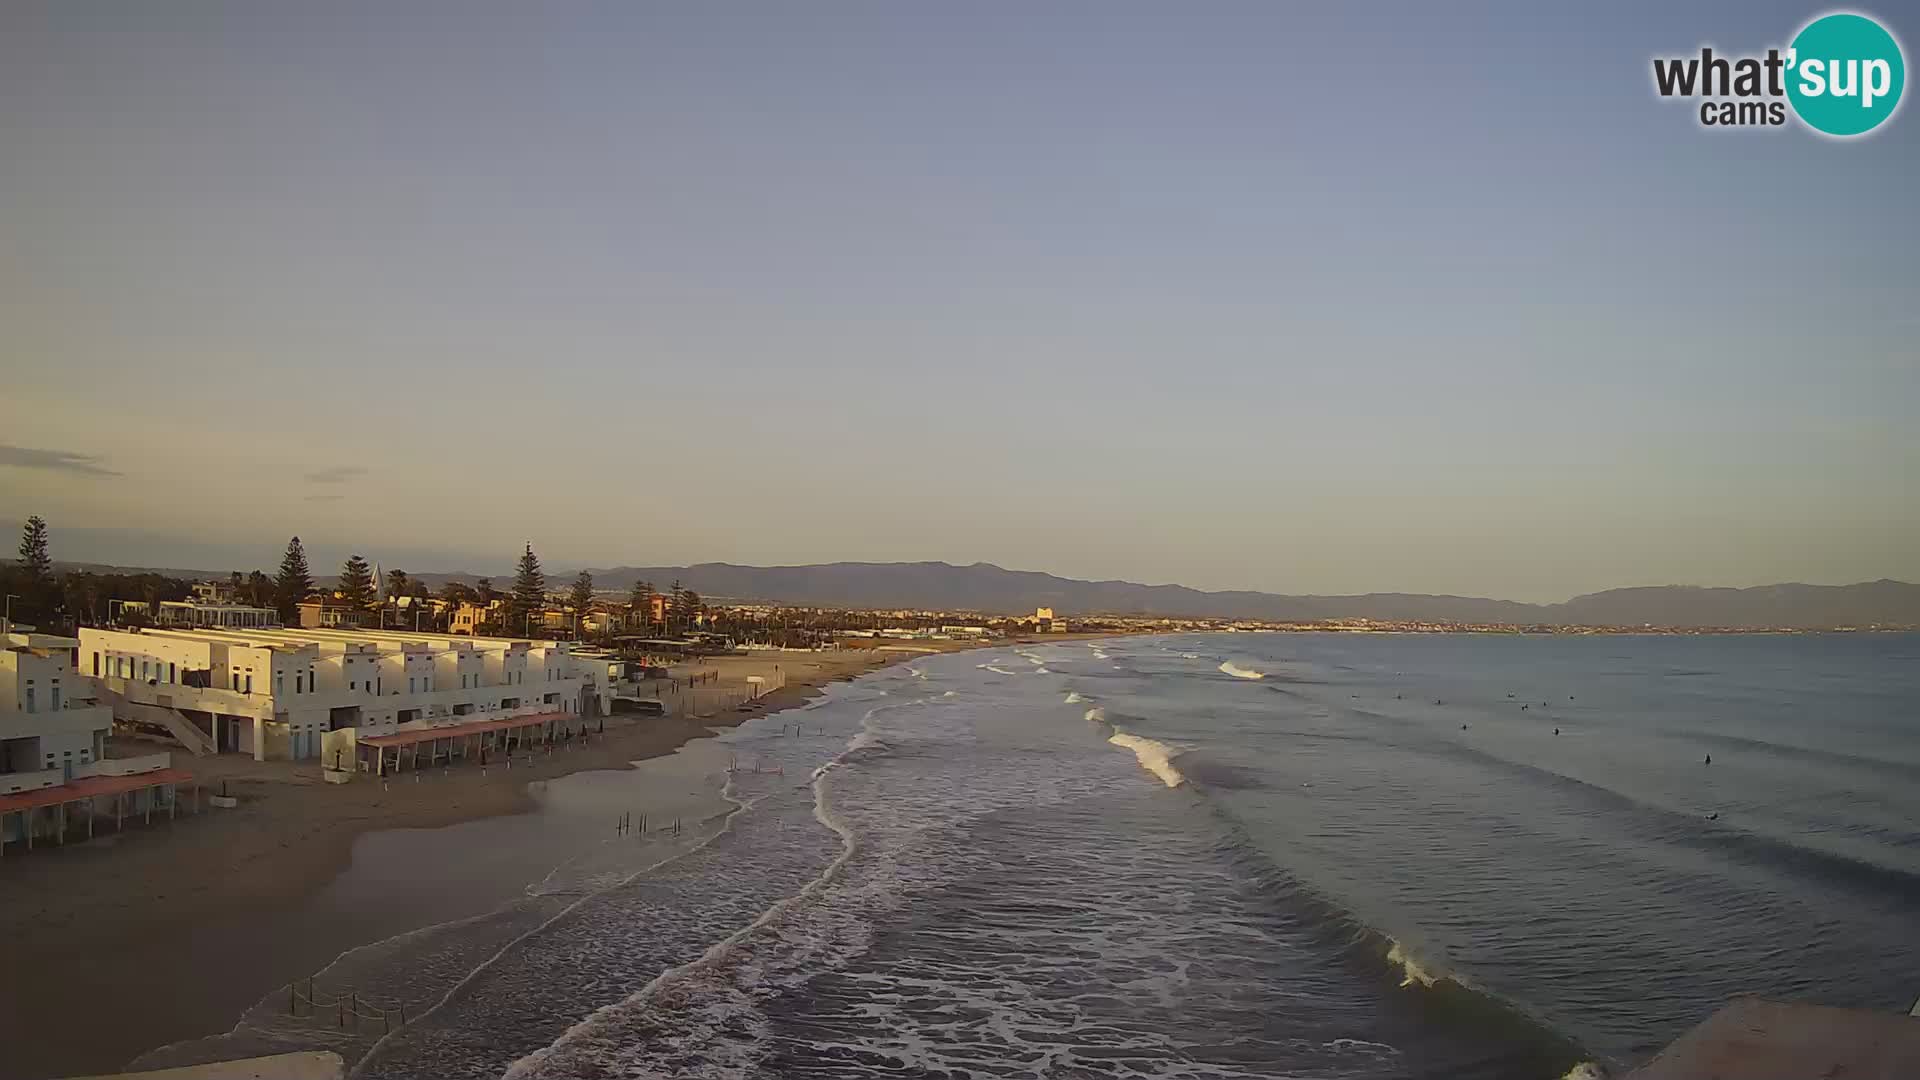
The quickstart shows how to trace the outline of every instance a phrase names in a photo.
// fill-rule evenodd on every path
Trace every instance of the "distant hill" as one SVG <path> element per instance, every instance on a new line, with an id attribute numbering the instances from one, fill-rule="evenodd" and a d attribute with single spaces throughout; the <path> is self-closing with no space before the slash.
<path id="1" fill-rule="evenodd" d="M 1045 605 L 1068 614 L 1113 614 L 1307 621 L 1344 618 L 1526 624 L 1686 627 L 1775 627 L 1809 629 L 1881 625 L 1920 626 L 1920 585 L 1888 580 L 1841 586 L 1782 584 L 1740 589 L 1666 585 L 1608 590 L 1549 605 L 1459 596 L 1393 593 L 1336 596 L 1288 595 L 1248 591 L 1209 592 L 1176 585 L 1147 585 L 1115 580 L 1091 582 L 985 564 L 847 562 L 796 566 L 756 567 L 713 562 L 681 567 L 620 567 L 591 569 L 599 590 L 624 590 L 643 578 L 664 589 L 677 580 L 706 596 L 825 607 L 965 610 L 996 614 L 1024 613 Z M 467 571 L 411 574 L 435 589 L 452 579 L 472 583 L 479 576 Z M 225 572 L 158 570 L 175 577 L 224 578 Z M 550 573 L 552 587 L 562 588 L 575 571 Z M 497 589 L 510 587 L 510 572 L 492 576 Z M 72 564 L 76 568 L 130 572 L 130 568 Z M 333 577 L 316 575 L 317 582 L 332 583 Z"/>
<path id="2" fill-rule="evenodd" d="M 663 588 L 676 579 L 703 594 L 795 604 L 868 608 L 903 607 L 1017 613 L 1047 605 L 1063 612 L 1296 620 L 1341 618 L 1676 627 L 1732 626 L 1814 628 L 1868 625 L 1920 625 L 1920 585 L 1887 580 L 1846 586 L 1776 585 L 1742 589 L 1665 586 L 1608 590 L 1550 606 L 1471 597 L 1392 593 L 1339 596 L 1287 595 L 1247 591 L 1208 592 L 1175 585 L 1144 585 L 1122 581 L 1090 582 L 978 563 L 966 566 L 924 561 L 920 563 L 839 563 L 781 567 L 754 567 L 712 562 L 684 567 L 617 567 L 591 570 L 601 589 L 624 589 L 643 578 Z"/>

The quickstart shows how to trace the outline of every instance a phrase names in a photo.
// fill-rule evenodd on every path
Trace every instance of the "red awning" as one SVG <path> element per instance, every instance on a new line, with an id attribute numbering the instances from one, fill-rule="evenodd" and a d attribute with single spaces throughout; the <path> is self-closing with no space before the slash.
<path id="1" fill-rule="evenodd" d="M 0 796 L 0 813 L 9 813 L 63 803 L 75 802 L 168 784 L 193 783 L 193 774 L 181 769 L 168 768 L 149 772 L 120 776 L 98 776 L 81 778 L 62 785 Z"/>
<path id="2" fill-rule="evenodd" d="M 493 719 L 446 725 L 381 735 L 358 737 L 357 744 L 383 749 L 401 747 L 444 738 L 457 738 L 495 731 L 537 726 L 556 720 L 566 720 L 574 714 L 554 712 L 499 719 Z"/>

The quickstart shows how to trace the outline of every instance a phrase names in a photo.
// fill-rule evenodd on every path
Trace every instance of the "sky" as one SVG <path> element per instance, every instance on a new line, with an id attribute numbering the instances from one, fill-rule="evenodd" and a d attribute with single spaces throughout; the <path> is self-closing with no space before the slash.
<path id="1" fill-rule="evenodd" d="M 302 535 L 323 571 L 351 550 L 412 571 L 503 571 L 530 540 L 550 567 L 939 559 L 1102 578 L 1298 593 L 1438 592 L 1545 601 L 1621 585 L 1920 580 L 1919 118 L 1909 106 L 1870 138 L 1834 142 L 1796 128 L 1713 133 L 1651 89 L 1651 57 L 1782 45 L 1822 7 L 1771 4 L 791 3 L 452 5 L 10 2 L 0 23 L 0 520 L 49 519 L 56 558 L 211 569 L 273 567 L 289 535 Z M 1915 50 L 1920 6 L 1871 9 Z"/>

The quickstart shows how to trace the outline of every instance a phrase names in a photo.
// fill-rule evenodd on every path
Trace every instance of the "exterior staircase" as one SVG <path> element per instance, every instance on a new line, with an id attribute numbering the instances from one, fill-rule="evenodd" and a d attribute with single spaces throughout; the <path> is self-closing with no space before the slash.
<path id="1" fill-rule="evenodd" d="M 212 736 L 204 732 L 179 710 L 167 706 L 131 701 L 123 694 L 103 685 L 99 696 L 111 705 L 115 717 L 161 723 L 188 752 L 196 756 L 207 756 L 218 754 L 217 746 Z"/>

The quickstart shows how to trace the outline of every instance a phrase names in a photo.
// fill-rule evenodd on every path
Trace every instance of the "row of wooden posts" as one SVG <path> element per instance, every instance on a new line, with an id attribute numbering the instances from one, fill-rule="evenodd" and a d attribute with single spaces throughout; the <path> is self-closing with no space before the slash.
<path id="1" fill-rule="evenodd" d="M 617 819 L 616 828 L 617 835 L 625 835 L 636 831 L 636 824 L 634 815 L 630 812 L 625 812 Z M 662 830 L 673 836 L 681 836 L 682 828 L 681 819 L 676 818 Z M 637 820 L 637 831 L 644 835 L 647 830 L 647 819 L 645 815 L 640 815 Z"/>
<path id="2" fill-rule="evenodd" d="M 317 998 L 313 978 L 308 978 L 303 992 L 298 982 L 289 984 L 289 1012 L 296 1017 L 302 1016 L 301 1006 L 306 1006 L 305 1016 L 319 1016 L 324 1011 L 330 1012 L 335 1020 L 336 1027 L 344 1029 L 350 1025 L 357 1026 L 359 1019 L 380 1020 L 383 1025 L 383 1034 L 391 1032 L 395 1026 L 404 1027 L 407 1023 L 404 1002 L 392 1007 L 363 1003 L 356 992 L 349 991 L 333 1001 L 322 1001 Z M 362 1010 L 363 1005 L 379 1011 L 371 1012 Z"/>

